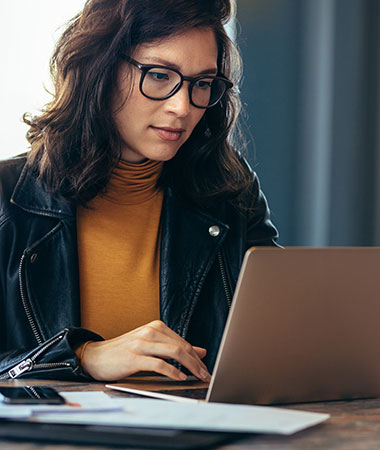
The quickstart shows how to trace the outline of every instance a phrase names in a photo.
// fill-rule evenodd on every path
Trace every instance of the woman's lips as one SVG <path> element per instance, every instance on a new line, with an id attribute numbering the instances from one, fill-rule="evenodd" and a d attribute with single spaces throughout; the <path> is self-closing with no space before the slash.
<path id="1" fill-rule="evenodd" d="M 161 139 L 168 141 L 175 141 L 179 140 L 182 134 L 185 130 L 181 129 L 168 128 L 164 127 L 156 127 L 152 126 L 152 128 Z"/>

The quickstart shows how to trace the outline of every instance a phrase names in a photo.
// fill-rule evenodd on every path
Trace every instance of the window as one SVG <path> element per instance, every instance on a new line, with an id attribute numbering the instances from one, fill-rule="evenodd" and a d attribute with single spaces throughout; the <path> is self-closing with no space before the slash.
<path id="1" fill-rule="evenodd" d="M 22 115 L 26 112 L 37 113 L 51 98 L 45 90 L 51 88 L 48 65 L 49 59 L 53 51 L 55 42 L 60 35 L 64 24 L 82 8 L 85 0 L 35 0 L 31 1 L 19 0 L 0 2 L 0 15 L 2 22 L 0 29 L 0 51 L 1 59 L 0 82 L 0 159 L 25 152 L 28 148 L 28 143 L 25 138 L 27 127 L 22 121 Z"/>

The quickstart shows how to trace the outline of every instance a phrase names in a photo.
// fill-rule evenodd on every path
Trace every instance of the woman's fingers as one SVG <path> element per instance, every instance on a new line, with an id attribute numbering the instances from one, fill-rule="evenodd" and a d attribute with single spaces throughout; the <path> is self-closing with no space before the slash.
<path id="1" fill-rule="evenodd" d="M 201 359 L 205 357 L 207 353 L 206 349 L 204 348 L 193 346 L 193 348 L 196 352 L 199 357 L 200 359 L 201 357 Z"/>
<path id="2" fill-rule="evenodd" d="M 139 370 L 159 373 L 175 380 L 179 381 L 183 381 L 187 378 L 185 374 L 175 367 L 161 359 L 150 356 L 142 356 L 139 362 Z"/>
<path id="3" fill-rule="evenodd" d="M 134 373 L 145 370 L 153 371 L 170 377 L 176 380 L 186 380 L 186 375 L 172 365 L 165 361 L 165 359 L 174 359 L 197 377 L 206 382 L 210 381 L 210 375 L 201 359 L 205 356 L 206 350 L 199 347 L 194 347 L 170 329 L 161 321 L 154 321 L 135 330 L 112 339 L 88 344 L 82 358 L 82 366 L 87 373 L 99 380 L 112 380 L 121 379 Z"/>
<path id="4" fill-rule="evenodd" d="M 206 350 L 199 347 L 193 347 L 186 341 L 168 327 L 162 321 L 154 321 L 135 330 L 136 334 L 147 341 L 151 342 L 164 343 L 178 347 L 178 357 L 181 357 L 185 353 L 191 355 L 202 370 L 203 375 L 205 373 L 209 376 L 206 366 L 201 360 L 206 354 Z M 184 365 L 197 376 L 199 376 L 185 364 L 174 356 L 169 356 Z M 201 378 L 204 379 L 205 375 Z"/>
<path id="5" fill-rule="evenodd" d="M 82 366 L 85 371 L 94 378 L 101 381 L 105 380 L 109 381 L 121 379 L 140 371 L 153 371 L 177 380 L 182 381 L 186 379 L 186 375 L 176 368 L 163 360 L 155 357 L 142 355 L 136 352 L 136 343 L 123 347 L 117 346 L 110 340 L 108 341 L 101 341 L 88 344 L 83 355 Z"/>
<path id="6" fill-rule="evenodd" d="M 135 344 L 137 344 L 134 350 L 138 354 L 146 356 L 151 356 L 162 359 L 174 359 L 186 368 L 197 377 L 206 382 L 210 381 L 210 376 L 203 363 L 201 363 L 198 357 L 194 359 L 193 353 L 188 351 L 188 346 L 176 345 L 176 343 L 169 343 L 154 342 L 154 343 L 141 339 Z"/>

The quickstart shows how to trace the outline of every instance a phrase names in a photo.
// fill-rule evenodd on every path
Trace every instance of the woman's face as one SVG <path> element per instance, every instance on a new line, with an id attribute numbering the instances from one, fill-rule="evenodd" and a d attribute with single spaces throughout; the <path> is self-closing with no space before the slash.
<path id="1" fill-rule="evenodd" d="M 139 163 L 146 159 L 166 161 L 174 157 L 178 150 L 189 137 L 203 115 L 205 111 L 190 104 L 188 84 L 186 80 L 178 92 L 168 99 L 159 101 L 149 99 L 142 95 L 139 88 L 141 71 L 136 67 L 126 62 L 121 65 L 119 70 L 117 87 L 113 98 L 113 107 L 115 123 L 123 141 L 122 159 L 134 163 Z M 179 70 L 183 75 L 192 77 L 202 74 L 215 75 L 217 71 L 217 46 L 214 32 L 209 28 L 198 29 L 194 28 L 185 32 L 157 42 L 138 46 L 132 56 L 134 60 L 142 64 L 155 64 L 167 66 Z"/>

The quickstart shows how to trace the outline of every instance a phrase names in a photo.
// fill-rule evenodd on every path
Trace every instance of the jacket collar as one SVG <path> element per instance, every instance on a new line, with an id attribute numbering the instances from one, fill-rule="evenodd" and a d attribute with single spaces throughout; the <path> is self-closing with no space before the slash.
<path id="1" fill-rule="evenodd" d="M 38 176 L 26 165 L 25 165 L 13 192 L 11 199 L 12 203 L 26 211 L 40 215 L 58 218 L 71 218 L 75 217 L 75 206 L 61 197 L 55 197 L 46 190 L 46 187 Z"/>

